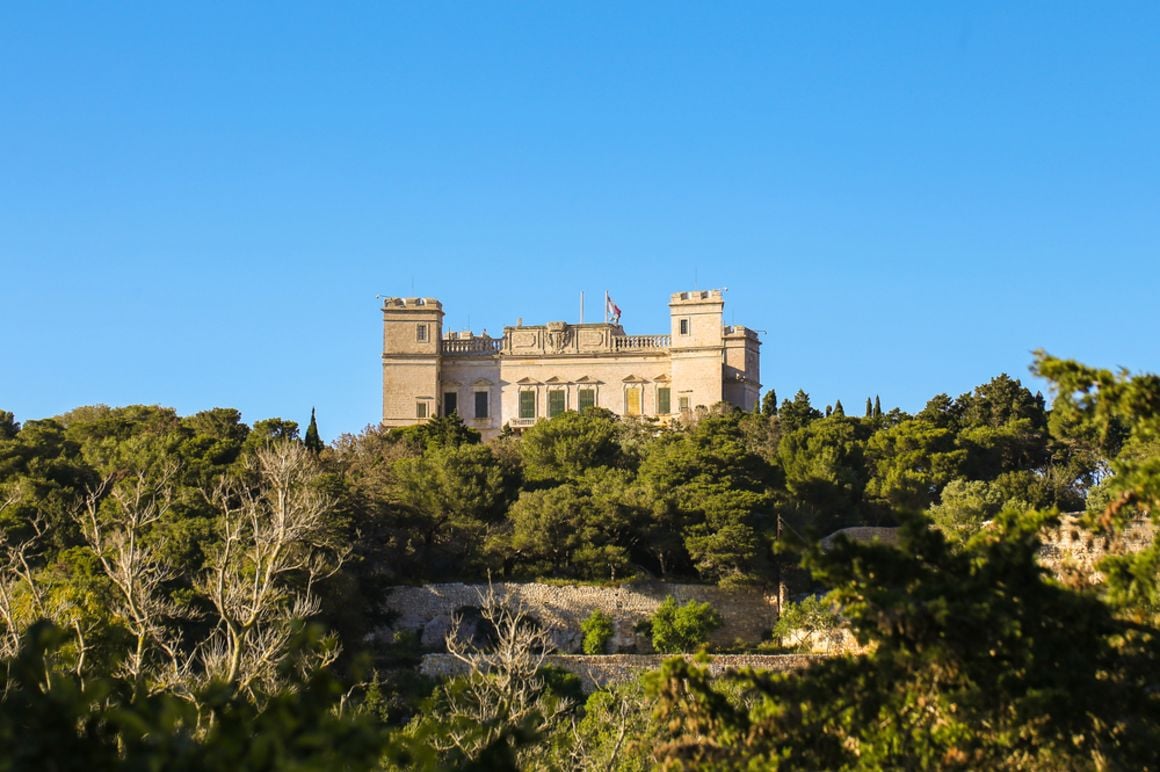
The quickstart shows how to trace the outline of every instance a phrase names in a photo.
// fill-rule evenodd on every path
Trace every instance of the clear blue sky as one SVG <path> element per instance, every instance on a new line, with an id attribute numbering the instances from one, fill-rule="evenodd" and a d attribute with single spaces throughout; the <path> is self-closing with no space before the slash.
<path id="1" fill-rule="evenodd" d="M 820 406 L 838 399 L 858 413 L 868 393 L 913 412 L 936 392 L 961 393 L 1003 371 L 1026 380 L 1032 348 L 1135 371 L 1160 371 L 1160 5 L 1154 2 L 672 3 L 97 3 L 9 2 L 0 9 L 0 402 L 24 421 L 92 403 L 173 405 L 182 415 L 215 406 L 238 407 L 248 422 L 274 415 L 305 422 L 316 405 L 323 437 L 356 431 L 379 418 L 381 321 L 376 294 L 438 296 L 450 327 L 498 330 L 516 321 L 576 320 L 582 290 L 592 319 L 607 288 L 621 307 L 628 333 L 665 332 L 670 291 L 728 286 L 726 319 L 764 331 L 762 380 L 784 397 L 803 387 Z"/>

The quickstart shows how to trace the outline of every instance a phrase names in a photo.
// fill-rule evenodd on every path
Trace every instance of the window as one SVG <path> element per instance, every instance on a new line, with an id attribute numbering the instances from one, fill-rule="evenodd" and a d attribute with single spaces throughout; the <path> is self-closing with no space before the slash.
<path id="1" fill-rule="evenodd" d="M 690 408 L 690 398 L 686 396 L 680 396 L 679 399 L 679 408 L 681 412 L 687 412 Z"/>
<path id="2" fill-rule="evenodd" d="M 548 417 L 550 418 L 564 412 L 566 408 L 566 392 L 562 389 L 553 389 L 548 392 Z"/>
<path id="3" fill-rule="evenodd" d="M 416 418 L 423 419 L 428 417 L 428 404 L 424 401 L 418 401 L 416 404 Z"/>
<path id="4" fill-rule="evenodd" d="M 421 323 L 416 325 L 416 340 L 419 342 L 426 342 L 428 338 L 428 327 L 426 323 Z"/>
<path id="5" fill-rule="evenodd" d="M 686 336 L 690 334 L 690 319 L 684 318 L 679 320 L 679 335 Z"/>
<path id="6" fill-rule="evenodd" d="M 657 413 L 662 415 L 671 413 L 671 393 L 669 387 L 658 387 L 657 392 Z"/>
<path id="7" fill-rule="evenodd" d="M 443 413 L 445 416 L 449 416 L 457 412 L 457 392 L 445 392 L 443 402 Z"/>
<path id="8" fill-rule="evenodd" d="M 534 419 L 536 416 L 536 393 L 531 390 L 524 390 L 519 393 L 519 418 L 524 419 Z"/>
<path id="9" fill-rule="evenodd" d="M 595 407 L 596 402 L 595 397 L 595 389 L 591 388 L 582 388 L 578 390 L 578 409 L 581 413 L 587 408 Z"/>
<path id="10" fill-rule="evenodd" d="M 487 418 L 489 415 L 489 393 L 486 391 L 478 391 L 474 393 L 475 407 L 474 416 L 477 418 Z"/>
<path id="11" fill-rule="evenodd" d="M 631 386 L 626 389 L 625 398 L 625 415 L 630 416 L 637 416 L 641 415 L 641 387 L 637 386 Z"/>

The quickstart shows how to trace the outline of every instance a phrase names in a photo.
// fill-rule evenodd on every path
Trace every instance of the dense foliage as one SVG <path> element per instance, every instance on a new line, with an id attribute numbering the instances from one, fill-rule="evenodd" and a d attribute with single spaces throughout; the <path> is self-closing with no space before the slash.
<path id="1" fill-rule="evenodd" d="M 83 407 L 52 419 L 25 421 L 0 411 L 0 742 L 22 749 L 0 761 L 0 769 L 76 759 L 154 768 L 216 766 L 325 768 L 459 764 L 641 769 L 659 765 L 842 767 L 1147 767 L 1159 736 L 1156 615 L 1160 602 L 1160 546 L 1107 558 L 1103 585 L 1066 586 L 1046 575 L 1034 560 L 1040 535 L 1060 511 L 1084 511 L 1093 535 L 1113 535 L 1133 518 L 1155 518 L 1160 502 L 1160 379 L 1098 370 L 1041 355 L 1034 366 L 1057 390 L 1053 406 L 1004 374 L 957 398 L 937 394 L 914 416 L 867 398 L 865 416 L 849 416 L 840 404 L 817 409 L 803 391 L 779 404 L 771 393 L 754 414 L 715 407 L 676 427 L 619 418 L 604 410 L 573 411 L 486 443 L 454 415 L 398 431 L 374 427 L 324 446 L 313 413 L 304 439 L 293 421 L 273 417 L 247 426 L 235 410 L 221 408 L 183 417 L 161 406 Z M 775 635 L 790 647 L 807 635 L 831 636 L 839 616 L 863 646 L 792 675 L 746 673 L 713 679 L 699 663 L 675 659 L 651 677 L 579 698 L 573 685 L 543 668 L 547 648 L 532 622 L 490 609 L 497 640 L 449 644 L 473 670 L 435 687 L 414 674 L 414 645 L 403 638 L 367 649 L 368 634 L 384 621 L 378 601 L 388 584 L 490 577 L 614 581 L 643 576 L 744 587 L 773 585 L 791 566 L 790 543 L 827 597 L 790 605 Z M 658 651 L 690 651 L 715 623 L 712 608 L 669 603 L 651 623 Z M 901 525 L 899 547 L 846 543 L 821 551 L 815 537 L 856 525 Z M 601 651 L 612 632 L 611 619 L 594 617 L 584 625 L 585 650 Z"/>

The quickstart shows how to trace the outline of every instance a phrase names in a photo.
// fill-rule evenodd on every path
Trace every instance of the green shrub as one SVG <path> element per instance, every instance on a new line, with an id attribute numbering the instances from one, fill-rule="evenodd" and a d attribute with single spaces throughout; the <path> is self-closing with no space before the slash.
<path id="1" fill-rule="evenodd" d="M 693 650 L 708 640 L 708 636 L 722 625 L 721 618 L 708 602 L 690 601 L 683 605 L 678 605 L 675 599 L 669 596 L 658 608 L 651 618 L 652 643 L 655 650 L 662 653 L 679 653 Z"/>
<path id="2" fill-rule="evenodd" d="M 840 636 L 842 622 L 836 603 L 830 598 L 810 595 L 798 603 L 790 601 L 785 604 L 773 629 L 773 636 L 781 647 L 807 652 L 819 647 L 828 649 Z"/>
<path id="3" fill-rule="evenodd" d="M 583 633 L 582 650 L 585 654 L 594 655 L 606 653 L 606 646 L 613 636 L 613 626 L 611 616 L 596 608 L 581 624 L 581 632 Z"/>

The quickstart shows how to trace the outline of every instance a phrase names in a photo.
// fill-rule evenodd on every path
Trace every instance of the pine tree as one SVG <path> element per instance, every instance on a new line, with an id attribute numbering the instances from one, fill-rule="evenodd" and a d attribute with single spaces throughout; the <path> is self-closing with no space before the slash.
<path id="1" fill-rule="evenodd" d="M 307 449 L 316 454 L 320 452 L 324 446 L 320 438 L 316 422 L 315 409 L 312 407 L 310 422 L 305 435 L 304 444 Z"/>
<path id="2" fill-rule="evenodd" d="M 833 416 L 837 416 L 844 417 L 845 415 L 844 409 L 840 400 L 840 399 L 835 402 L 832 413 Z"/>
<path id="3" fill-rule="evenodd" d="M 879 396 L 875 394 L 873 409 L 873 418 L 881 418 L 882 414 L 881 406 Z"/>

